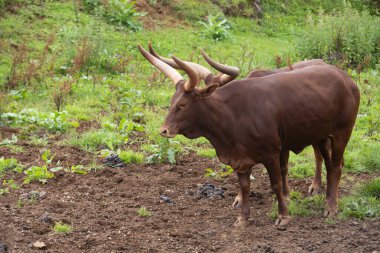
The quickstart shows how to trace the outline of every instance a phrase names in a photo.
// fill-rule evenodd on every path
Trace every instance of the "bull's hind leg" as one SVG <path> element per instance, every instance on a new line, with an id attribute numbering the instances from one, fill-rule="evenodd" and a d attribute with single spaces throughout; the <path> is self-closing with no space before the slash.
<path id="1" fill-rule="evenodd" d="M 271 186 L 273 190 L 276 195 L 278 202 L 278 207 L 279 215 L 277 220 L 275 224 L 281 226 L 283 226 L 289 223 L 291 218 L 288 214 L 287 202 L 283 192 L 283 182 L 280 163 L 280 159 L 279 155 L 274 155 L 274 156 L 267 159 L 264 163 L 265 166 L 268 172 L 271 184 Z"/>
<path id="2" fill-rule="evenodd" d="M 285 198 L 286 199 L 288 200 L 289 198 L 289 193 L 290 191 L 288 183 L 288 167 L 289 151 L 282 151 L 280 157 L 281 176 L 282 180 L 282 191 Z"/>
<path id="3" fill-rule="evenodd" d="M 250 181 L 251 170 L 250 168 L 247 172 L 243 173 L 238 173 L 238 177 L 240 189 L 239 197 L 240 195 L 240 200 L 239 204 L 241 205 L 241 211 L 240 215 L 234 225 L 234 226 L 239 227 L 246 227 L 248 224 L 248 220 L 250 213 L 249 201 Z"/>
<path id="4" fill-rule="evenodd" d="M 326 162 L 327 179 L 326 200 L 327 205 L 325 215 L 329 217 L 333 216 L 337 213 L 338 209 L 337 203 L 338 199 L 338 192 L 339 184 L 342 172 L 343 164 L 343 157 L 345 149 L 351 134 L 351 129 L 345 131 L 341 131 L 334 134 L 331 140 L 331 162 L 328 167 Z"/>
<path id="5" fill-rule="evenodd" d="M 318 144 L 313 144 L 312 146 L 314 151 L 316 167 L 315 169 L 315 173 L 312 184 L 309 187 L 308 191 L 309 195 L 322 193 L 321 192 L 321 183 L 322 181 L 321 177 L 322 171 L 322 167 L 323 157 L 319 148 Z"/>

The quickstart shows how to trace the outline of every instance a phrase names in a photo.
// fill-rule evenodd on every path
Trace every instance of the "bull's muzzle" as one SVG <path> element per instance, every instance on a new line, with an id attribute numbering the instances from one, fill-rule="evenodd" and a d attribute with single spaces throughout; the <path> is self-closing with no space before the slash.
<path id="1" fill-rule="evenodd" d="M 176 134 L 172 134 L 170 130 L 167 127 L 163 126 L 160 129 L 160 135 L 167 138 L 172 138 L 176 136 Z"/>

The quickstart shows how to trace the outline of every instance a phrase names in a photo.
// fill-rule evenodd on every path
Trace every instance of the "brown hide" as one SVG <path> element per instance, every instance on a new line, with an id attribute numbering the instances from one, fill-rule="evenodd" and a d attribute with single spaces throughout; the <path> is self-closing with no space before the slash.
<path id="1" fill-rule="evenodd" d="M 262 77 L 264 76 L 291 71 L 292 70 L 288 67 L 284 67 L 284 68 L 269 70 L 254 70 L 250 72 L 246 78 Z M 310 66 L 315 65 L 322 65 L 326 64 L 323 60 L 319 59 L 310 59 L 312 60 L 308 60 L 302 61 L 292 65 L 292 68 L 295 69 L 299 69 Z"/>

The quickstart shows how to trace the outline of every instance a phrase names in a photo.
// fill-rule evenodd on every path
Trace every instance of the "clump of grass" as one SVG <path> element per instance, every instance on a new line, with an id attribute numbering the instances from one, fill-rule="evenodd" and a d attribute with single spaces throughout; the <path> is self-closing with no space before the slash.
<path id="1" fill-rule="evenodd" d="M 70 141 L 69 139 L 68 144 L 81 148 L 83 150 L 92 152 L 101 147 L 107 148 L 112 150 L 115 147 L 122 144 L 124 142 L 124 138 L 119 134 L 115 132 L 108 131 L 104 129 L 100 129 L 93 131 L 87 132 L 80 136 L 75 136 Z"/>
<path id="2" fill-rule="evenodd" d="M 70 225 L 66 224 L 62 223 L 64 222 L 58 222 L 54 224 L 53 230 L 57 233 L 69 234 L 72 230 L 72 228 Z"/>
<path id="3" fill-rule="evenodd" d="M 341 198 L 340 202 L 340 206 L 341 212 L 340 217 L 343 218 L 353 217 L 361 219 L 372 218 L 380 216 L 380 177 L 378 177 L 366 183 L 359 186 L 353 195 Z"/>
<path id="4" fill-rule="evenodd" d="M 360 195 L 370 197 L 374 197 L 380 200 L 380 177 L 378 177 L 374 179 L 365 184 L 364 184 L 360 187 L 359 188 L 358 192 Z"/>
<path id="5" fill-rule="evenodd" d="M 139 152 L 136 152 L 132 150 L 129 150 L 125 151 L 120 151 L 118 155 L 123 162 L 127 164 L 133 163 L 135 164 L 139 164 L 143 163 L 144 159 L 144 154 Z"/>
<path id="6" fill-rule="evenodd" d="M 147 209 L 147 208 L 143 206 L 139 208 L 137 212 L 140 217 L 148 217 L 152 216 L 152 212 Z"/>
<path id="7" fill-rule="evenodd" d="M 290 194 L 290 201 L 288 207 L 289 214 L 293 216 L 304 216 L 321 215 L 323 212 L 325 204 L 325 197 L 321 195 L 310 196 L 303 198 L 302 194 L 296 191 L 292 191 Z M 269 217 L 274 219 L 277 218 L 278 214 L 277 202 L 275 202 L 272 207 L 270 214 L 269 212 Z"/>
<path id="8" fill-rule="evenodd" d="M 203 148 L 205 149 L 201 149 L 197 150 L 197 154 L 202 157 L 210 158 L 214 158 L 216 157 L 216 153 L 215 149 L 209 148 Z"/>
<path id="9" fill-rule="evenodd" d="M 8 158 L 0 157 L 0 177 L 7 171 L 12 170 L 17 172 L 21 172 L 22 168 L 23 167 L 19 166 L 17 160 L 13 158 Z"/>
<path id="10" fill-rule="evenodd" d="M 356 195 L 352 196 L 345 197 L 340 200 L 340 207 L 341 211 L 340 216 L 342 218 L 354 217 L 359 219 L 372 218 L 380 216 L 380 201 L 374 197 L 366 197 Z"/>
<path id="11" fill-rule="evenodd" d="M 350 172 L 358 173 L 367 172 L 380 172 L 380 156 L 378 155 L 380 152 L 380 143 L 372 142 L 368 142 L 362 146 L 359 152 L 348 152 L 346 156 L 347 157 L 345 165 L 345 169 Z"/>

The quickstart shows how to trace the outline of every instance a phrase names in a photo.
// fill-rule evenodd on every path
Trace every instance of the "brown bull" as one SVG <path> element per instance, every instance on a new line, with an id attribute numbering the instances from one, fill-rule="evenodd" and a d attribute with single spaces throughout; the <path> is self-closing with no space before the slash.
<path id="1" fill-rule="evenodd" d="M 274 74 L 288 72 L 293 70 L 315 65 L 322 65 L 326 64 L 323 60 L 319 59 L 312 59 L 299 62 L 292 65 L 290 64 L 286 67 L 278 69 L 268 70 L 254 70 L 249 73 L 246 78 L 254 78 L 272 75 Z M 312 144 L 316 163 L 315 174 L 312 183 L 309 187 L 308 192 L 310 194 L 317 194 L 321 192 L 322 176 L 322 169 L 323 157 L 319 147 L 318 143 Z M 222 73 L 225 73 L 231 68 L 216 61 L 211 58 L 202 50 L 202 54 L 207 63 Z M 287 176 L 286 174 L 283 178 L 283 182 L 284 194 L 287 195 L 289 191 Z M 241 203 L 241 192 L 240 192 L 233 203 L 233 207 L 239 207 Z M 326 149 L 330 149 L 331 146 L 327 138 L 326 143 L 327 146 Z M 228 83 L 228 82 L 225 83 L 220 83 L 219 87 Z M 289 154 L 286 155 L 286 161 L 289 158 Z"/>
<path id="2" fill-rule="evenodd" d="M 358 109 L 360 96 L 358 88 L 345 72 L 333 66 L 327 65 L 311 66 L 289 72 L 252 79 L 233 81 L 217 90 L 218 84 L 212 84 L 203 89 L 195 88 L 199 81 L 198 74 L 191 66 L 173 56 L 173 60 L 190 76 L 188 82 L 173 68 L 150 54 L 139 45 L 140 50 L 144 57 L 165 74 L 176 84 L 176 90 L 171 101 L 170 111 L 160 131 L 164 137 L 173 137 L 180 133 L 188 138 L 197 138 L 202 136 L 208 139 L 214 147 L 220 161 L 233 167 L 238 175 L 242 201 L 241 213 L 235 225 L 246 226 L 249 216 L 249 201 L 250 175 L 252 166 L 258 163 L 263 163 L 268 172 L 272 188 L 278 199 L 279 216 L 276 225 L 285 225 L 290 221 L 283 184 L 283 180 L 287 167 L 286 155 L 290 150 L 297 153 L 313 143 L 318 143 L 324 159 L 327 172 L 327 206 L 326 215 L 334 215 L 337 211 L 338 187 L 342 170 L 343 153 L 348 142 L 354 125 Z M 331 141 L 331 158 L 328 153 L 325 142 L 329 137 Z"/>
<path id="3" fill-rule="evenodd" d="M 198 72 L 199 77 L 205 81 L 206 86 L 216 83 L 218 83 L 220 87 L 234 80 L 239 75 L 240 71 L 238 68 L 224 65 L 212 59 L 202 50 L 202 54 L 207 63 L 222 73 L 221 75 L 215 76 L 208 69 L 201 65 L 190 62 L 186 62 Z M 321 65 L 326 64 L 322 59 L 313 59 L 296 63 L 283 68 L 270 70 L 254 70 L 250 72 L 246 78 L 253 78 L 266 76 L 274 74 L 288 72 L 294 69 L 298 69 L 314 65 Z M 309 187 L 308 194 L 317 194 L 321 192 L 322 176 L 322 169 L 323 157 L 317 143 L 312 144 L 314 152 L 316 163 L 315 175 L 312 183 Z M 174 60 L 163 57 L 157 54 L 149 42 L 149 50 L 152 55 L 168 64 L 174 68 L 181 69 L 175 62 Z M 233 207 L 240 207 L 241 201 L 241 194 L 240 192 L 233 203 Z M 287 176 L 285 176 L 283 180 L 284 188 L 284 193 L 287 195 L 289 191 Z M 329 140 L 327 140 L 326 146 L 330 147 Z M 287 158 L 288 160 L 289 155 L 288 153 Z"/>

